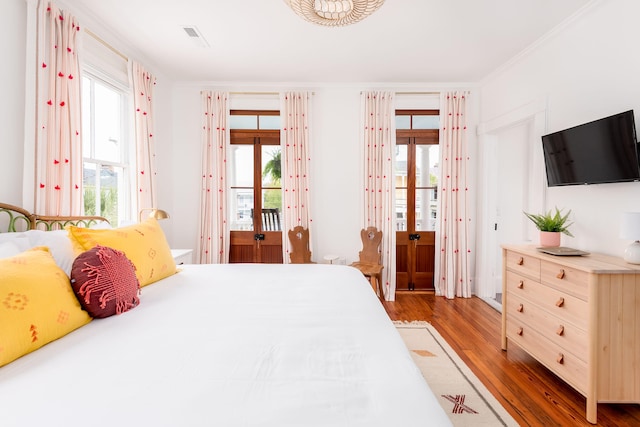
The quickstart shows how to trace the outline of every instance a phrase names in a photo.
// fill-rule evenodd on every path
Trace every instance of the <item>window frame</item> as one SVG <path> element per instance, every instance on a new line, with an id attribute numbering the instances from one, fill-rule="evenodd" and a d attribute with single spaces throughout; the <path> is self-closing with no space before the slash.
<path id="1" fill-rule="evenodd" d="M 135 183 L 135 167 L 136 159 L 133 132 L 133 120 L 131 116 L 132 106 L 131 108 L 132 96 L 131 89 L 106 73 L 89 64 L 82 64 L 81 72 L 82 84 L 82 106 L 84 110 L 86 99 L 84 91 L 84 79 L 88 78 L 90 83 L 89 112 L 89 135 L 83 125 L 82 131 L 83 145 L 83 186 L 82 190 L 83 198 L 82 210 L 84 215 L 84 174 L 85 164 L 95 165 L 96 171 L 96 194 L 100 194 L 100 171 L 104 166 L 122 168 L 123 183 L 119 188 L 125 193 L 118 196 L 118 223 L 130 222 L 136 218 L 133 211 L 135 193 L 134 189 Z M 120 161 L 112 161 L 96 158 L 95 111 L 95 86 L 96 82 L 120 95 Z M 95 215 L 105 216 L 96 200 Z M 89 154 L 85 153 L 84 146 L 88 138 Z"/>

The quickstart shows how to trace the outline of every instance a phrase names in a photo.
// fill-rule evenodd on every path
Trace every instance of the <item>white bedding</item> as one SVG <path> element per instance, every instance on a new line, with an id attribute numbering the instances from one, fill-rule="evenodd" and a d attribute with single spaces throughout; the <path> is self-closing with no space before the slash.
<path id="1" fill-rule="evenodd" d="M 139 307 L 108 319 L 99 319 L 0 369 L 0 426 L 12 426 L 277 426 L 369 426 L 445 426 L 451 423 L 424 380 L 367 281 L 352 267 L 329 265 L 186 265 L 180 273 L 143 288 Z"/>

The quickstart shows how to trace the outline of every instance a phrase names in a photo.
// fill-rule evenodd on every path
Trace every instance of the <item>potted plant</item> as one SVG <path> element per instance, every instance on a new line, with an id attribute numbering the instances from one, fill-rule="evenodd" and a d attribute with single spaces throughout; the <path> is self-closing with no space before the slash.
<path id="1" fill-rule="evenodd" d="M 555 213 L 551 211 L 541 214 L 532 214 L 524 212 L 525 216 L 532 221 L 540 232 L 540 245 L 548 247 L 553 246 L 560 246 L 561 237 L 561 233 L 573 237 L 572 233 L 567 229 L 573 224 L 568 222 L 568 218 L 571 212 L 570 209 L 564 216 L 556 206 Z"/>

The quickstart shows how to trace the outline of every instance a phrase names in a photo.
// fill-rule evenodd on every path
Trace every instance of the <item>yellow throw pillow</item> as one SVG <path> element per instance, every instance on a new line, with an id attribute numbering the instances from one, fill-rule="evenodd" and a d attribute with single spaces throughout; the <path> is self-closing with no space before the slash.
<path id="1" fill-rule="evenodd" d="M 71 240 L 75 242 L 74 247 L 81 247 L 81 253 L 98 245 L 109 247 L 123 252 L 136 268 L 136 274 L 141 287 L 177 273 L 175 262 L 172 256 L 170 248 L 163 232 L 156 219 L 150 218 L 143 222 L 130 226 L 113 229 L 91 229 L 72 226 L 67 227 Z"/>
<path id="2" fill-rule="evenodd" d="M 9 258 L 0 259 L 0 367 L 49 343 L 90 322 L 91 318 L 81 307 L 73 291 L 68 277 L 64 271 L 57 266 L 47 247 L 37 247 Z"/>

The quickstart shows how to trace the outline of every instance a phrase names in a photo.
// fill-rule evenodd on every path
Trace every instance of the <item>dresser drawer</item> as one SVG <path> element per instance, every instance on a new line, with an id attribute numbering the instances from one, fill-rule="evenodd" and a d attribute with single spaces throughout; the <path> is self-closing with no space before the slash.
<path id="1" fill-rule="evenodd" d="M 577 356 L 582 359 L 586 359 L 588 348 L 588 336 L 586 330 L 564 321 L 555 316 L 549 312 L 541 309 L 532 302 L 525 299 L 519 298 L 516 294 L 508 293 L 506 311 L 517 324 L 532 327 L 540 334 L 559 347 Z"/>
<path id="2" fill-rule="evenodd" d="M 531 301 L 550 313 L 557 318 L 560 323 L 570 323 L 582 329 L 587 329 L 588 323 L 588 303 L 584 300 L 577 298 L 557 289 L 545 285 L 527 278 L 511 271 L 507 271 L 506 275 L 507 293 L 508 291 L 507 301 L 509 301 L 511 295 Z"/>
<path id="3" fill-rule="evenodd" d="M 587 272 L 573 269 L 569 267 L 547 261 L 541 261 L 541 282 L 581 299 L 586 301 L 588 296 L 588 285 L 589 275 Z"/>
<path id="4" fill-rule="evenodd" d="M 587 364 L 581 359 L 557 345 L 551 342 L 536 332 L 534 328 L 520 323 L 512 316 L 508 315 L 507 337 L 514 343 L 518 345 L 544 365 L 574 387 L 575 389 L 584 394 L 587 388 Z"/>
<path id="5" fill-rule="evenodd" d="M 612 256 L 595 253 L 582 257 L 551 256 L 538 251 L 534 245 L 506 245 L 502 246 L 503 264 L 503 294 L 501 346 L 503 350 L 516 345 L 586 397 L 586 420 L 596 425 L 598 402 L 640 403 L 640 376 L 636 374 L 640 365 L 640 328 L 637 312 L 640 289 L 640 268 Z"/>
<path id="6" fill-rule="evenodd" d="M 540 260 L 534 257 L 507 250 L 506 255 L 506 269 L 507 269 L 532 278 L 536 280 L 540 280 Z"/>

